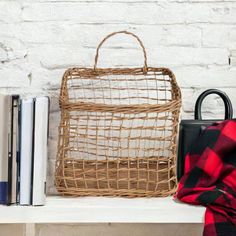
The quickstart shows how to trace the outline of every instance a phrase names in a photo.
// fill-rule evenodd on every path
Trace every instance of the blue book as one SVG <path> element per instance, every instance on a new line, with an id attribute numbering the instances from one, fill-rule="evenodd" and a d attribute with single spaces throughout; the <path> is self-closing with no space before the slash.
<path id="1" fill-rule="evenodd" d="M 8 202 L 8 198 L 7 196 L 8 194 L 7 181 L 2 181 L 1 179 L 0 186 L 0 204 L 7 204 Z"/>

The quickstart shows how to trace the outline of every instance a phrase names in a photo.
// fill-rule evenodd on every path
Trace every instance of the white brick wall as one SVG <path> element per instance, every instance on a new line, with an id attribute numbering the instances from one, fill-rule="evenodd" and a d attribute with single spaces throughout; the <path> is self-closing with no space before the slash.
<path id="1" fill-rule="evenodd" d="M 236 0 L 228 0 L 116 0 L 0 0 L 0 92 L 9 93 L 20 93 L 24 95 L 35 94 L 46 94 L 50 96 L 52 101 L 50 120 L 49 158 L 48 173 L 48 193 L 55 193 L 53 176 L 57 145 L 57 129 L 59 118 L 58 98 L 62 74 L 67 67 L 76 66 L 92 66 L 96 47 L 102 38 L 110 32 L 121 30 L 128 30 L 134 32 L 142 39 L 147 50 L 149 66 L 163 66 L 171 68 L 176 75 L 183 94 L 183 117 L 192 117 L 193 111 L 193 105 L 199 93 L 208 88 L 218 88 L 224 90 L 230 97 L 236 111 Z M 100 66 L 114 66 L 122 64 L 129 66 L 138 66 L 142 64 L 142 53 L 133 40 L 122 36 L 113 39 L 107 43 L 101 54 Z M 204 115 L 210 117 L 221 117 L 223 112 L 222 103 L 216 96 L 207 99 L 204 107 L 210 111 Z M 54 235 L 55 229 L 46 225 L 38 227 L 37 235 Z M 69 226 L 63 226 L 65 232 L 77 235 L 78 230 L 87 234 L 94 234 L 94 232 L 81 231 L 81 227 Z M 175 235 L 199 234 L 201 228 L 193 230 L 191 225 Z M 112 232 L 107 228 L 101 229 L 95 228 L 107 233 Z M 147 232 L 147 228 L 138 230 L 137 233 Z M 134 226 L 125 232 L 131 232 L 138 227 Z M 149 228 L 150 234 L 158 231 Z M 169 229 L 169 235 L 177 230 Z M 119 49 L 113 47 L 119 45 Z M 164 226 L 163 232 L 167 232 Z"/>
<path id="2" fill-rule="evenodd" d="M 0 92 L 21 93 L 25 95 L 32 94 L 49 94 L 52 98 L 52 103 L 50 121 L 50 143 L 48 179 L 48 193 L 54 193 L 53 180 L 53 169 L 57 145 L 57 129 L 59 118 L 58 98 L 61 78 L 64 70 L 71 66 L 92 66 L 96 47 L 102 38 L 108 33 L 119 30 L 128 30 L 137 34 L 143 41 L 147 49 L 149 66 L 165 66 L 170 68 L 175 72 L 178 82 L 182 89 L 183 95 L 183 117 L 192 117 L 193 104 L 199 93 L 205 89 L 217 87 L 227 92 L 236 108 L 236 0 L 145 0 L 105 0 L 0 0 Z M 139 48 L 132 39 L 121 36 L 113 39 L 103 48 L 99 64 L 103 66 L 120 65 L 122 63 L 128 66 L 137 66 L 142 64 L 142 54 Z M 212 111 L 205 115 L 212 116 L 214 111 L 218 114 L 223 112 L 219 99 L 214 98 L 207 101 Z M 119 45 L 120 49 L 111 48 Z"/>

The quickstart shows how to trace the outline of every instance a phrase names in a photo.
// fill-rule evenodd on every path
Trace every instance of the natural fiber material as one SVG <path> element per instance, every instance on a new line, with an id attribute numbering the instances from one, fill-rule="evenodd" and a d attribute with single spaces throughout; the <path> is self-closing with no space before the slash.
<path id="1" fill-rule="evenodd" d="M 58 153 L 56 165 L 55 181 L 58 192 L 63 195 L 84 196 L 115 196 L 138 197 L 166 196 L 174 193 L 176 188 L 176 140 L 179 112 L 181 104 L 181 94 L 174 75 L 168 68 L 148 68 L 145 48 L 137 36 L 129 32 L 121 31 L 109 35 L 99 44 L 96 54 L 94 68 L 78 68 L 68 69 L 63 76 L 60 98 L 61 118 L 59 133 Z M 110 37 L 122 33 L 130 35 L 136 38 L 144 52 L 144 68 L 118 68 L 98 69 L 97 64 L 100 46 Z"/>

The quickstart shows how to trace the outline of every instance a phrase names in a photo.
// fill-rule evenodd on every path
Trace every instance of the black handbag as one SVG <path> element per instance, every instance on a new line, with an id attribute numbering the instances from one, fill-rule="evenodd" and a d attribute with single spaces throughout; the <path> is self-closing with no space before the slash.
<path id="1" fill-rule="evenodd" d="M 180 122 L 179 129 L 178 153 L 177 162 L 177 178 L 179 181 L 184 172 L 184 165 L 185 157 L 189 150 L 203 130 L 208 126 L 213 124 L 217 122 L 224 121 L 222 120 L 202 120 L 201 109 L 202 103 L 206 96 L 210 95 L 211 94 L 215 94 L 219 95 L 222 99 L 224 103 L 225 109 L 225 120 L 228 119 L 232 119 L 233 115 L 233 111 L 232 104 L 228 96 L 223 92 L 219 90 L 215 89 L 209 89 L 202 93 L 198 98 L 195 105 L 194 120 L 183 120 Z"/>

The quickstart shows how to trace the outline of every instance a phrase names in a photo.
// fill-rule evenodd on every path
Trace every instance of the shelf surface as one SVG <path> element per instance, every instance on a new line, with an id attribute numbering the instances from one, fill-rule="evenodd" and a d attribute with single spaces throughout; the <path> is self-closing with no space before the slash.
<path id="1" fill-rule="evenodd" d="M 173 197 L 161 198 L 136 198 L 132 199 L 120 198 L 94 197 L 84 197 L 76 198 L 53 196 L 47 197 L 46 206 L 39 206 L 35 207 L 31 206 L 0 206 L 0 223 L 203 223 L 203 219 L 205 207 L 193 206 L 173 201 Z"/>

